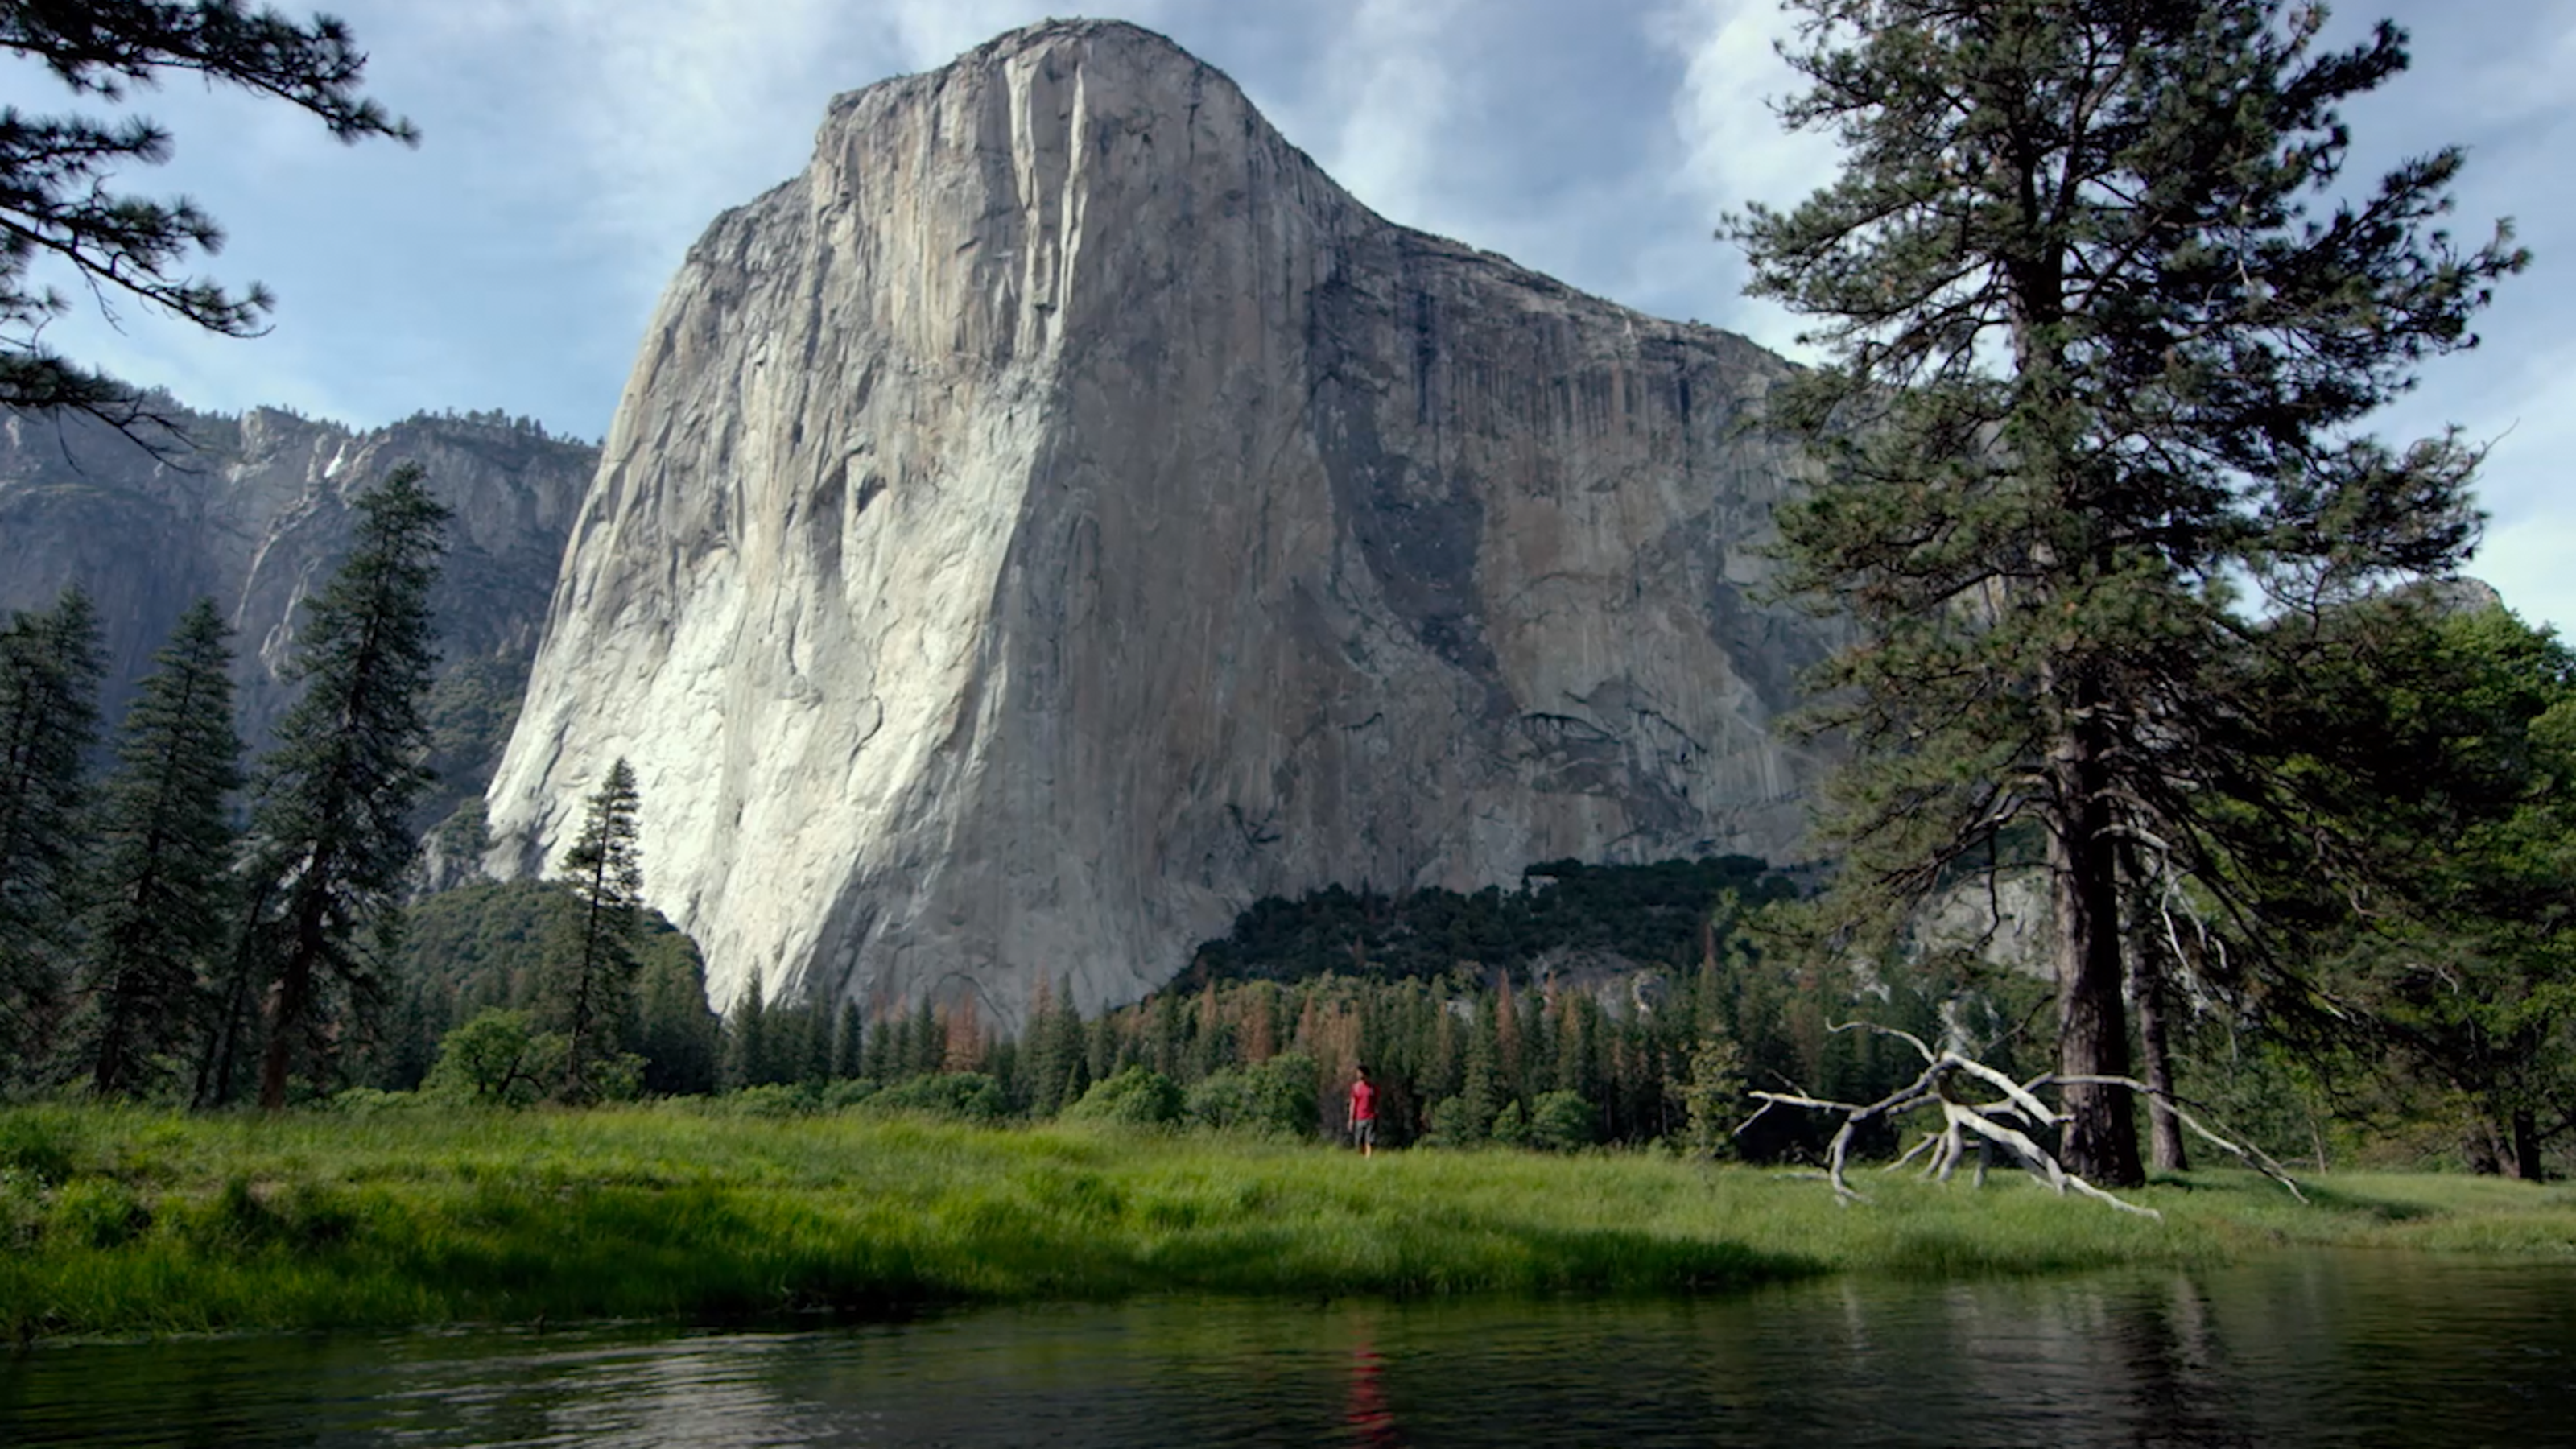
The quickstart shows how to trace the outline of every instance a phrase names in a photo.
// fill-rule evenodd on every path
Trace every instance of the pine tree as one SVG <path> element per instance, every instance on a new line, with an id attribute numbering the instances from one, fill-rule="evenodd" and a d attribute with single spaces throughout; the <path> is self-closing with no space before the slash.
<path id="1" fill-rule="evenodd" d="M 906 1031 L 906 1057 L 903 1065 L 906 1076 L 931 1075 L 940 1071 L 946 1052 L 946 1032 L 939 1013 L 930 999 L 926 996 L 916 1004 Z"/>
<path id="2" fill-rule="evenodd" d="M 2404 38 L 2386 23 L 2349 52 L 2317 51 L 2323 9 L 2279 0 L 1789 0 L 1807 21 L 1791 62 L 1812 85 L 1782 112 L 1791 127 L 1830 130 L 1849 157 L 1838 179 L 1786 213 L 1757 206 L 1728 224 L 1752 261 L 1752 291 L 1811 317 L 1830 359 L 1775 394 L 1770 420 L 1803 440 L 1826 469 L 1822 485 L 1780 517 L 1786 586 L 1851 615 L 1858 638 L 1821 672 L 1816 726 L 1842 730 L 1854 758 L 1833 785 L 1827 830 L 1846 853 L 1837 901 L 1883 923 L 1951 872 L 2037 835 L 2053 891 L 2061 1074 L 2127 1075 L 2117 854 L 2122 841 L 2150 842 L 2180 870 L 2220 878 L 2206 851 L 2208 733 L 2238 708 L 2215 664 L 2263 610 L 2311 610 L 2401 577 L 2448 573 L 2475 537 L 2465 486 L 2479 454 L 2450 434 L 2395 452 L 2357 429 L 2427 358 L 2463 347 L 2493 280 L 2526 264 L 2506 232 L 2465 254 L 2434 226 L 2462 160 L 2456 148 L 2404 163 L 2365 199 L 2310 214 L 2339 177 L 2349 140 L 2336 108 L 2405 68 Z M 2065 1165 L 2100 1182 L 2141 1180 L 2129 1097 L 2115 1087 L 2066 1087 Z"/>
<path id="3" fill-rule="evenodd" d="M 156 165 L 170 155 L 170 135 L 139 116 L 111 126 L 86 117 L 25 116 L 12 110 L 0 132 L 0 360 L 0 407 L 82 410 L 126 431 L 152 414 L 133 389 L 52 353 L 41 341 L 43 326 L 69 305 L 58 292 L 30 290 L 26 272 L 39 255 L 71 265 L 103 301 L 113 290 L 221 335 L 247 337 L 264 331 L 271 295 L 256 283 L 240 295 L 180 271 L 191 251 L 219 251 L 223 235 L 212 219 L 188 201 L 161 202 L 110 192 L 105 184 L 131 164 Z M 249 13 L 235 0 L 80 0 L 76 3 L 0 2 L 0 48 L 41 65 L 74 93 L 113 102 L 173 71 L 284 100 L 318 118 L 341 141 L 380 135 L 415 142 L 415 130 L 357 92 L 366 59 L 340 21 L 324 15 L 301 27 L 271 8 Z"/>
<path id="4" fill-rule="evenodd" d="M 382 938 L 394 918 L 416 846 L 408 815 L 432 780 L 420 763 L 429 743 L 422 705 L 435 655 L 428 594 L 436 577 L 448 510 L 427 493 L 420 468 L 406 463 L 356 501 L 355 548 L 303 615 L 294 669 L 305 690 L 279 726 L 275 751 L 264 761 L 252 817 L 253 876 L 259 907 L 246 936 L 273 989 L 260 1080 L 262 1108 L 281 1110 L 298 1056 L 319 1079 L 335 1032 L 365 1029 L 380 994 L 375 955 L 362 937 Z"/>
<path id="5" fill-rule="evenodd" d="M 861 1075 L 882 1084 L 888 1083 L 900 1074 L 901 1054 L 899 1050 L 902 1027 L 899 1020 L 881 1018 L 872 1024 L 862 1038 L 861 1059 L 862 1068 Z"/>
<path id="6" fill-rule="evenodd" d="M 866 1034 L 863 1015 L 856 1000 L 844 1000 L 837 1015 L 837 1027 L 833 1035 L 830 1077 L 835 1080 L 849 1080 L 861 1077 Z"/>
<path id="7" fill-rule="evenodd" d="M 818 1090 L 832 1080 L 834 1062 L 835 1030 L 838 1014 L 818 992 L 803 1010 L 802 1031 L 798 1041 L 797 1080 Z"/>
<path id="8" fill-rule="evenodd" d="M 154 1086 L 163 1054 L 178 1048 L 197 1015 L 202 980 L 212 977 L 231 925 L 229 873 L 238 847 L 226 800 L 242 784 L 241 743 L 234 730 L 228 630 L 209 599 L 201 599 L 186 612 L 122 722 L 117 769 L 103 787 L 98 831 L 100 854 L 80 975 L 86 1004 L 76 1028 L 74 1052 L 99 1096 L 128 1095 Z"/>
<path id="9" fill-rule="evenodd" d="M 80 906 L 86 756 L 95 739 L 97 686 L 103 667 L 96 612 L 84 592 L 67 588 L 51 610 L 16 615 L 0 638 L 0 1077 L 34 1072 L 37 1052 L 58 1015 L 62 987 L 60 962 L 70 949 Z"/>
<path id="10" fill-rule="evenodd" d="M 754 971 L 744 996 L 738 1001 L 725 1020 L 725 1056 L 722 1083 L 728 1090 L 737 1090 L 770 1082 L 769 1059 L 772 1049 L 768 1039 L 770 1022 L 760 975 Z"/>
<path id="11" fill-rule="evenodd" d="M 582 830 L 564 855 L 556 877 L 576 903 L 548 942 L 541 1026 L 565 1034 L 567 1048 L 561 1092 L 567 1102 L 588 1102 L 594 1090 L 593 1070 L 601 1059 L 620 1053 L 622 1028 L 633 1017 L 632 988 L 638 964 L 637 945 L 641 925 L 643 877 L 637 840 L 640 801 L 633 772 L 626 759 L 620 756 L 587 802 Z"/>

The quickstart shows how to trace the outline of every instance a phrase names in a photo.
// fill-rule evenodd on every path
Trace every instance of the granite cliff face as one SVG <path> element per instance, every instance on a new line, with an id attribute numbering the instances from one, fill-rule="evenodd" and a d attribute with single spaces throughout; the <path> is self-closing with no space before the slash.
<path id="1" fill-rule="evenodd" d="M 233 419 L 167 406 L 185 437 L 155 440 L 163 458 L 89 419 L 0 413 L 0 611 L 50 605 L 65 585 L 78 582 L 99 605 L 110 662 L 102 700 L 108 730 L 182 611 L 199 596 L 212 596 L 235 630 L 239 730 L 258 749 L 295 695 L 282 673 L 291 656 L 298 603 L 321 586 L 349 551 L 350 499 L 406 461 L 422 464 L 433 492 L 457 511 L 435 603 L 443 658 L 433 709 L 445 729 L 442 788 L 430 818 L 481 792 L 543 624 L 564 541 L 598 452 L 497 417 L 420 416 L 367 433 L 264 408 Z"/>
<path id="2" fill-rule="evenodd" d="M 1227 78 L 1133 26 L 1063 21 L 1008 34 L 941 69 L 836 99 L 805 173 L 717 221 L 690 253 L 652 321 L 572 538 L 523 714 L 489 798 L 499 873 L 539 871 L 568 844 L 585 794 L 620 754 L 638 769 L 650 898 L 705 946 L 720 1005 L 760 976 L 771 999 L 808 988 L 875 1006 L 977 995 L 986 1020 L 1016 1021 L 1038 981 L 1067 982 L 1085 1010 L 1159 986 L 1252 899 L 1332 883 L 1473 888 L 1545 859 L 1634 860 L 1708 851 L 1789 854 L 1811 762 L 1768 731 L 1824 637 L 1814 622 L 1751 602 L 1770 510 L 1794 471 L 1786 446 L 1739 425 L 1787 365 L 1735 336 L 1648 318 L 1368 212 L 1269 127 Z"/>

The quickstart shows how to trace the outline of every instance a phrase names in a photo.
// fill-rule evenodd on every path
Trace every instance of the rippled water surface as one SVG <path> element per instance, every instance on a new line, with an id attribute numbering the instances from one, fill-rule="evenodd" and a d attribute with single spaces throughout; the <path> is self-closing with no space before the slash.
<path id="1" fill-rule="evenodd" d="M 665 1329 L 233 1339 L 154 1344 L 45 1346 L 0 1359 L 0 1444 L 411 1445 L 1293 1445 L 2022 1444 L 2531 1443 L 2576 1441 L 2576 1268 L 2334 1253 L 2208 1271 L 1944 1285 L 1842 1280 L 1690 1301 L 1259 1304 L 1172 1302 L 978 1312 L 901 1325 L 790 1332 L 694 1332 Z"/>

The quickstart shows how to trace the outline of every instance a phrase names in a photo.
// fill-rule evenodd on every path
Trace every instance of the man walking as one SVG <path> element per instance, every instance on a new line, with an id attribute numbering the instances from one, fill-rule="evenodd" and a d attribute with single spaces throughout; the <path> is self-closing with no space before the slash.
<path id="1" fill-rule="evenodd" d="M 1357 1065 L 1355 1069 L 1355 1078 L 1349 1090 L 1348 1115 L 1351 1136 L 1365 1158 L 1373 1155 L 1375 1120 L 1376 1091 L 1365 1065 Z"/>

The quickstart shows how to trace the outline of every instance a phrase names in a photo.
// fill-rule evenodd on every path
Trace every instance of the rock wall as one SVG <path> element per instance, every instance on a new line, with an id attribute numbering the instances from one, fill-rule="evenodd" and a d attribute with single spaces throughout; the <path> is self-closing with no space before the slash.
<path id="1" fill-rule="evenodd" d="M 291 658 L 298 604 L 325 583 L 350 548 L 350 499 L 406 461 L 422 464 L 433 492 L 457 511 L 435 604 L 440 628 L 442 702 L 502 711 L 504 728 L 541 630 L 569 524 L 598 459 L 596 449 L 501 420 L 423 415 L 364 433 L 268 408 L 233 417 L 193 413 L 165 401 L 179 434 L 154 437 L 154 450 L 87 418 L 0 413 L 0 611 L 49 606 L 67 584 L 78 583 L 99 603 L 110 661 L 101 704 L 109 732 L 182 611 L 199 596 L 213 596 L 235 630 L 238 726 L 256 750 L 295 696 L 283 671 Z M 498 750 L 498 728 L 489 741 L 448 740 L 448 782 L 426 812 L 432 819 L 483 789 Z"/>
<path id="2" fill-rule="evenodd" d="M 1359 205 L 1270 127 L 1226 78 L 1149 33 L 1113 22 L 1053 22 L 1007 35 L 941 69 L 836 99 L 804 173 L 712 224 L 659 304 L 574 532 L 519 727 L 489 797 L 497 872 L 539 872 L 569 841 L 584 795 L 618 755 L 638 769 L 649 898 L 705 946 L 720 1005 L 760 975 L 772 1000 L 808 989 L 873 1006 L 977 995 L 986 1021 L 1015 1022 L 1038 981 L 1065 982 L 1086 1011 L 1156 987 L 1252 899 L 1341 881 L 1393 890 L 1515 881 L 1531 861 L 1792 851 L 1813 763 L 1768 728 L 1826 639 L 1816 623 L 1754 601 L 1769 514 L 1795 468 L 1786 446 L 1740 425 L 1787 365 L 1736 336 L 1637 315 L 1471 248 L 1392 225 Z"/>

